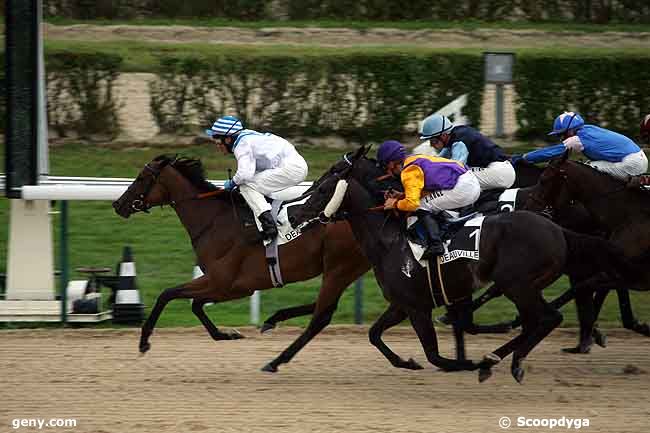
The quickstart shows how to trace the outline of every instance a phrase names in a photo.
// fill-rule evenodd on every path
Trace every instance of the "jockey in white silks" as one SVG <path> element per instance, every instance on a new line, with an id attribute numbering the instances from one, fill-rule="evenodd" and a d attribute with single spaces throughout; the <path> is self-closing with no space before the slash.
<path id="1" fill-rule="evenodd" d="M 233 153 L 237 161 L 237 170 L 232 179 L 225 182 L 224 189 L 231 190 L 237 187 L 256 217 L 261 223 L 264 239 L 273 239 L 277 234 L 277 226 L 271 214 L 271 206 L 267 201 L 264 196 L 299 184 L 306 178 L 308 171 L 307 163 L 290 142 L 276 135 L 269 133 L 262 133 L 244 128 L 242 121 L 233 116 L 225 116 L 216 120 L 210 129 L 205 131 L 213 140 L 223 153 Z"/>

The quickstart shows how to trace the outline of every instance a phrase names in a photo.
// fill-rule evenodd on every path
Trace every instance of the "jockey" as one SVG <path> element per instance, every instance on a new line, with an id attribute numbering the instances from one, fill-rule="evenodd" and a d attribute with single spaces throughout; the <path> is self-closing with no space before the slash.
<path id="1" fill-rule="evenodd" d="M 244 128 L 241 120 L 232 116 L 225 116 L 216 120 L 210 129 L 205 131 L 212 139 L 224 154 L 233 153 L 237 161 L 237 170 L 232 179 L 225 182 L 223 188 L 228 191 L 238 186 L 240 192 L 261 224 L 265 239 L 273 239 L 277 234 L 277 227 L 271 214 L 271 206 L 267 201 L 264 196 L 298 184 L 306 178 L 308 171 L 307 163 L 290 142 L 278 136 L 268 133 L 262 133 Z"/>
<path id="2" fill-rule="evenodd" d="M 432 147 L 436 149 L 441 157 L 447 158 L 461 162 L 470 168 L 478 180 L 482 190 L 499 189 L 506 189 L 511 187 L 515 181 L 516 176 L 514 168 L 499 146 L 470 126 L 462 125 L 455 126 L 447 117 L 437 114 L 432 114 L 422 121 L 420 129 L 420 139 L 429 140 Z"/>
<path id="3" fill-rule="evenodd" d="M 522 159 L 532 163 L 543 162 L 563 154 L 568 149 L 580 151 L 591 160 L 587 163 L 595 169 L 609 174 L 617 179 L 624 180 L 631 176 L 635 176 L 645 173 L 648 167 L 647 157 L 637 144 L 627 137 L 618 133 L 593 125 L 586 124 L 581 116 L 574 112 L 565 112 L 554 119 L 553 130 L 548 135 L 558 135 L 563 139 L 562 143 L 551 146 L 521 155 L 513 155 L 512 160 L 513 164 Z"/>
<path id="4" fill-rule="evenodd" d="M 650 114 L 649 114 L 644 117 L 644 118 L 641 123 L 640 128 L 640 134 L 641 140 L 645 142 L 650 145 Z"/>
<path id="5" fill-rule="evenodd" d="M 429 245 L 423 257 L 432 258 L 444 253 L 437 222 L 433 215 L 443 211 L 462 207 L 473 204 L 479 197 L 481 189 L 477 177 L 461 163 L 456 161 L 439 157 L 424 155 L 414 155 L 407 157 L 405 147 L 397 141 L 385 141 L 378 150 L 377 157 L 379 163 L 386 168 L 387 173 L 400 176 L 404 189 L 405 194 L 404 198 L 387 198 L 384 205 L 385 209 L 396 209 L 408 212 L 416 212 L 427 231 L 430 240 Z"/>

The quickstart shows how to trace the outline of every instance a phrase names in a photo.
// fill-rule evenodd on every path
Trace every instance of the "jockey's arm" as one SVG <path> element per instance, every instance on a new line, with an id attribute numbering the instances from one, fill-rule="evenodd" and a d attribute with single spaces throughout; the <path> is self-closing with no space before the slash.
<path id="1" fill-rule="evenodd" d="M 236 185 L 240 185 L 244 184 L 254 176 L 256 169 L 256 163 L 252 148 L 249 144 L 242 140 L 234 150 L 234 154 L 237 160 L 237 171 L 232 180 L 234 181 Z"/>
<path id="2" fill-rule="evenodd" d="M 559 144 L 547 147 L 524 154 L 523 157 L 527 162 L 534 163 L 543 162 L 562 155 L 567 149 L 564 143 Z"/>
<path id="3" fill-rule="evenodd" d="M 466 164 L 469 154 L 466 146 L 463 141 L 458 141 L 453 143 L 451 147 L 451 157 L 450 159 Z"/>
<path id="4" fill-rule="evenodd" d="M 401 179 L 404 189 L 405 197 L 397 202 L 396 205 L 397 209 L 402 211 L 413 212 L 419 208 L 422 191 L 424 187 L 424 174 L 421 168 L 415 165 L 410 165 L 403 170 L 401 174 Z"/>

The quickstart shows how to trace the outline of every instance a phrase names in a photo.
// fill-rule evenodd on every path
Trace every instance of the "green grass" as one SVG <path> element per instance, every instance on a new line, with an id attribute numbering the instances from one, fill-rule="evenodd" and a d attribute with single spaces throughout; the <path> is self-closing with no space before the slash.
<path id="1" fill-rule="evenodd" d="M 456 29 L 465 30 L 492 29 L 535 30 L 561 32 L 567 31 L 591 33 L 600 33 L 608 31 L 635 32 L 650 31 L 649 25 L 624 23 L 600 24 L 583 24 L 572 22 L 545 22 L 541 23 L 500 21 L 489 22 L 474 20 L 450 21 L 365 21 L 343 20 L 302 20 L 280 21 L 241 21 L 218 18 L 190 18 L 184 19 L 150 18 L 127 20 L 112 20 L 108 19 L 90 20 L 76 20 L 52 17 L 45 20 L 49 23 L 57 25 L 89 24 L 96 25 L 138 25 L 167 26 L 174 25 L 204 27 L 232 27 L 256 29 L 266 28 L 309 27 L 334 28 L 348 28 L 362 30 L 369 30 L 375 28 L 393 28 L 405 30 L 440 29 Z"/>
<path id="2" fill-rule="evenodd" d="M 126 245 L 132 246 L 136 262 L 138 283 L 148 309 L 152 306 L 157 295 L 164 289 L 191 279 L 194 257 L 189 240 L 173 211 L 168 208 L 155 208 L 150 215 L 138 214 L 125 221 L 114 213 L 108 201 L 74 201 L 69 203 L 69 261 L 72 269 L 84 266 L 114 266 L 120 260 L 122 248 Z M 227 167 L 236 168 L 233 158 L 218 154 L 209 146 L 195 146 L 183 148 L 162 147 L 116 148 L 85 143 L 71 143 L 54 147 L 50 151 L 51 171 L 52 175 L 115 177 L 135 177 L 144 164 L 160 153 L 178 153 L 203 159 L 207 169 L 208 177 L 212 179 L 224 179 Z M 267 316 L 280 308 L 312 302 L 316 296 L 321 279 L 317 278 L 309 281 L 291 284 L 286 287 L 265 291 L 262 295 L 262 316 Z M 208 315 L 219 325 L 240 325 L 248 323 L 248 300 L 241 300 L 207 307 Z M 343 151 L 302 146 L 301 152 L 310 163 L 310 179 L 317 177 L 339 158 Z M 192 314 L 187 301 L 180 300 L 170 303 L 160 319 L 160 326 L 192 326 L 200 324 Z M 364 316 L 366 323 L 373 320 L 385 309 L 385 303 L 372 275 L 367 275 L 364 280 Z M 482 323 L 506 320 L 514 315 L 514 309 L 508 301 L 501 299 L 478 311 L 477 316 Z M 5 271 L 9 200 L 0 197 L 0 270 Z M 344 294 L 334 318 L 334 323 L 352 323 L 354 315 L 353 289 Z M 599 323 L 607 326 L 620 326 L 615 298 L 611 295 L 606 304 Z M 650 295 L 633 293 L 633 303 L 639 318 L 647 318 L 650 314 Z M 568 285 L 563 278 L 545 292 L 550 296 L 556 296 Z M 573 307 L 567 307 L 563 326 L 574 326 L 576 322 Z M 53 222 L 56 249 L 58 246 L 58 216 L 54 215 Z M 529 150 L 530 144 L 512 148 L 513 153 Z M 308 319 L 295 319 L 290 324 L 304 325 Z M 72 272 L 71 279 L 82 278 L 80 274 Z M 5 149 L 0 145 L 2 156 Z"/>
<path id="3" fill-rule="evenodd" d="M 319 57 L 349 55 L 384 55 L 388 54 L 416 56 L 431 56 L 437 53 L 449 53 L 447 49 L 412 46 L 374 46 L 352 47 L 332 47 L 285 45 L 253 45 L 239 44 L 235 45 L 221 44 L 177 44 L 129 41 L 107 41 L 99 42 L 52 40 L 46 40 L 45 49 L 50 52 L 101 53 L 120 55 L 124 60 L 119 72 L 156 72 L 159 68 L 159 59 L 164 56 L 209 58 L 215 56 L 236 52 L 238 56 L 261 58 L 272 56 Z M 521 48 L 510 50 L 519 56 L 532 55 L 548 55 L 566 57 L 601 56 L 633 56 L 648 57 L 648 50 L 644 48 L 563 48 L 560 54 L 555 48 Z M 480 56 L 484 50 L 477 48 L 454 49 L 454 52 Z"/>

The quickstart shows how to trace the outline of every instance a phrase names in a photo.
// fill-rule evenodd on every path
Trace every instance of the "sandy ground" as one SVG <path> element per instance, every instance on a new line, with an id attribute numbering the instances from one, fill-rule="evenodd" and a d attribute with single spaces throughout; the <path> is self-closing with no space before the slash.
<path id="1" fill-rule="evenodd" d="M 212 43 L 313 45 L 343 47 L 356 47 L 366 45 L 393 45 L 398 46 L 411 45 L 436 48 L 463 48 L 508 49 L 527 47 L 609 47 L 617 48 L 650 47 L 650 31 L 637 33 L 619 32 L 588 33 L 567 31 L 561 32 L 552 32 L 532 30 L 479 29 L 471 31 L 453 29 L 445 30 L 427 30 L 371 29 L 362 30 L 339 28 L 278 28 L 250 29 L 219 27 L 159 26 L 136 26 L 130 25 L 100 26 L 83 24 L 67 26 L 59 26 L 44 24 L 44 36 L 49 39 L 94 41 L 99 40 L 131 40 L 151 42 L 180 43 Z"/>
<path id="2" fill-rule="evenodd" d="M 12 420 L 18 418 L 75 418 L 78 424 L 74 429 L 53 428 L 49 431 L 107 432 L 287 432 L 497 432 L 499 418 L 506 416 L 517 422 L 517 417 L 589 419 L 589 426 L 581 429 L 590 432 L 648 432 L 650 416 L 650 345 L 640 337 L 624 331 L 609 330 L 609 348 L 594 350 L 591 355 L 573 356 L 560 353 L 559 349 L 575 342 L 573 330 L 558 330 L 529 356 L 524 384 L 519 386 L 509 374 L 509 361 L 500 364 L 489 381 L 479 385 L 476 373 L 443 373 L 429 366 L 410 327 L 397 328 L 386 335 L 386 341 L 405 358 L 411 356 L 427 367 L 419 372 L 393 369 L 367 341 L 367 327 L 341 326 L 329 328 L 277 374 L 261 373 L 260 368 L 298 336 L 298 328 L 282 328 L 262 337 L 253 328 L 241 329 L 248 339 L 214 343 L 202 328 L 162 329 L 153 334 L 151 351 L 143 357 L 137 354 L 138 330 L 24 330 L 0 332 L 0 431 L 37 431 L 29 428 L 11 429 Z M 469 355 L 476 358 L 505 340 L 505 336 L 480 336 L 469 340 Z M 452 350 L 449 333 L 442 331 L 442 349 L 448 353 Z M 514 426 L 509 430 L 535 432 L 550 430 L 542 427 L 519 429 Z"/>

